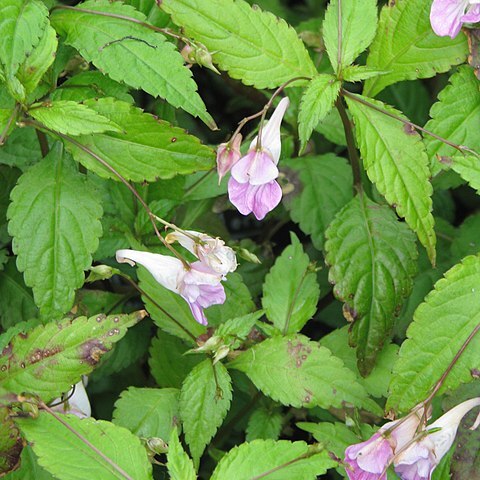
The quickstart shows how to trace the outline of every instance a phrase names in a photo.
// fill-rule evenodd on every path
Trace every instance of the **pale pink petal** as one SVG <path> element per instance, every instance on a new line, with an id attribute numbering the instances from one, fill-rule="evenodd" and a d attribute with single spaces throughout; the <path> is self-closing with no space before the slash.
<path id="1" fill-rule="evenodd" d="M 280 186 L 275 180 L 267 184 L 254 187 L 256 191 L 253 191 L 253 201 L 252 210 L 257 220 L 261 220 L 280 203 L 282 196 L 282 191 Z"/>
<path id="2" fill-rule="evenodd" d="M 432 28 L 437 35 L 442 36 L 449 36 L 452 38 L 456 37 L 460 30 L 462 25 L 462 17 L 468 4 L 468 0 L 434 0 L 430 12 L 430 20 Z"/>
<path id="3" fill-rule="evenodd" d="M 474 5 L 470 6 L 466 13 L 466 14 L 461 17 L 461 21 L 464 23 L 473 23 L 480 22 L 480 5 L 476 4 L 478 5 Z"/>
<path id="4" fill-rule="evenodd" d="M 351 468 L 345 468 L 350 480 L 385 480 L 384 472 L 390 461 L 393 457 L 393 451 L 387 439 L 379 433 L 375 433 L 369 440 L 348 447 L 345 452 L 345 462 Z"/>
<path id="5" fill-rule="evenodd" d="M 247 215 L 252 212 L 252 208 L 247 204 L 247 192 L 250 187 L 249 183 L 240 183 L 233 178 L 233 176 L 229 179 L 228 186 L 228 192 L 230 201 L 237 209 L 242 215 Z"/>
<path id="6" fill-rule="evenodd" d="M 265 150 L 250 149 L 248 153 L 237 162 L 232 169 L 232 177 L 240 183 L 249 183 L 253 185 L 257 185 L 266 183 L 278 177 L 278 169 L 272 159 L 271 155 Z"/>
<path id="7" fill-rule="evenodd" d="M 217 164 L 217 170 L 219 177 L 219 183 L 225 174 L 237 163 L 241 156 L 240 149 L 242 138 L 242 134 L 237 134 L 233 140 L 227 144 L 228 143 L 221 143 L 217 149 L 217 156 L 216 160 Z"/>

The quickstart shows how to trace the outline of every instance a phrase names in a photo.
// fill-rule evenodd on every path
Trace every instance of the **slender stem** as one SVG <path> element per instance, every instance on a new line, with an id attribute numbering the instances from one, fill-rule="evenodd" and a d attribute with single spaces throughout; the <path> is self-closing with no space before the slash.
<path id="1" fill-rule="evenodd" d="M 338 0 L 337 6 L 338 12 L 337 10 L 338 18 L 338 26 L 337 49 L 337 77 L 341 79 L 341 74 L 342 70 L 341 66 L 342 58 L 342 40 L 343 36 L 342 27 L 342 0 Z"/>
<path id="2" fill-rule="evenodd" d="M 297 462 L 305 459 L 308 458 L 314 454 L 312 453 L 308 452 L 298 457 L 267 471 L 259 475 L 254 476 L 249 480 L 259 480 L 269 476 L 269 475 L 289 466 Z"/>
<path id="3" fill-rule="evenodd" d="M 85 437 L 80 433 L 78 432 L 70 425 L 43 402 L 39 404 L 40 407 L 52 416 L 58 421 L 73 434 L 78 438 L 98 455 L 110 466 L 119 474 L 124 478 L 128 480 L 134 480 L 132 477 L 95 446 Z"/>
<path id="4" fill-rule="evenodd" d="M 71 398 L 72 398 L 75 393 L 76 387 L 76 385 L 73 385 L 69 393 L 65 398 L 61 398 L 61 400 L 52 404 L 49 405 L 50 407 L 51 408 L 55 407 L 59 405 L 64 404 Z"/>
<path id="5" fill-rule="evenodd" d="M 49 152 L 49 147 L 47 137 L 43 131 L 36 129 L 36 133 L 40 146 L 41 153 L 43 157 L 47 156 Z"/>
<path id="6" fill-rule="evenodd" d="M 336 107 L 340 115 L 344 129 L 346 138 L 349 157 L 353 172 L 354 190 L 362 191 L 362 185 L 360 163 L 360 159 L 357 151 L 353 134 L 353 129 L 347 114 L 342 97 L 338 97 L 336 103 Z"/>
<path id="7" fill-rule="evenodd" d="M 17 103 L 10 116 L 3 130 L 0 135 L 0 146 L 2 146 L 5 142 L 5 140 L 7 136 L 11 126 L 17 115 L 19 111 L 20 105 Z"/>

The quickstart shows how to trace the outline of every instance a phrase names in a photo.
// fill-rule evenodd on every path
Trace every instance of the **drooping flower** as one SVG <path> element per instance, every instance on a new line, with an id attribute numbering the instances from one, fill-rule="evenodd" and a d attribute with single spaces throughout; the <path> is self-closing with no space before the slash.
<path id="1" fill-rule="evenodd" d="M 87 393 L 85 389 L 86 377 L 85 380 L 80 380 L 65 396 L 66 399 L 63 403 L 59 397 L 51 403 L 58 405 L 53 406 L 52 409 L 57 412 L 65 414 L 73 414 L 80 418 L 86 418 L 91 416 L 91 408 Z"/>
<path id="2" fill-rule="evenodd" d="M 480 21 L 480 0 L 434 0 L 431 7 L 430 16 L 430 20 L 432 28 L 437 35 L 442 36 L 449 36 L 454 39 L 460 31 L 463 23 L 474 23 Z"/>
<path id="3" fill-rule="evenodd" d="M 228 188 L 230 200 L 243 215 L 247 215 L 253 212 L 258 220 L 263 219 L 269 211 L 273 210 L 281 200 L 281 189 L 276 180 L 279 174 L 277 166 L 280 157 L 281 147 L 280 126 L 285 112 L 289 105 L 289 100 L 286 96 L 279 103 L 271 117 L 262 130 L 259 144 L 258 137 L 254 138 L 246 155 L 236 162 L 231 171 L 232 175 L 229 181 Z"/>
<path id="4" fill-rule="evenodd" d="M 480 397 L 468 400 L 454 407 L 433 423 L 426 427 L 424 434 L 397 455 L 394 460 L 395 471 L 402 480 L 431 480 L 432 473 L 443 457 L 449 450 L 453 443 L 460 423 L 463 417 L 472 409 L 480 405 Z M 480 423 L 480 414 L 476 422 L 471 428 L 476 429 Z"/>
<path id="5" fill-rule="evenodd" d="M 164 255 L 147 252 L 123 249 L 116 252 L 116 260 L 121 263 L 128 263 L 133 266 L 137 263 L 145 267 L 162 286 L 178 294 L 186 300 L 196 321 L 204 325 L 208 324 L 203 309 L 216 304 L 223 304 L 226 298 L 224 289 L 221 283 L 223 277 L 201 262 L 195 262 L 186 266 L 180 259 Z"/>
<path id="6" fill-rule="evenodd" d="M 217 149 L 217 155 L 216 159 L 217 165 L 217 170 L 220 184 L 223 177 L 230 171 L 233 166 L 237 163 L 241 156 L 240 150 L 240 146 L 242 141 L 242 136 L 239 132 L 230 142 L 220 144 Z"/>
<path id="7" fill-rule="evenodd" d="M 211 270 L 217 274 L 224 276 L 231 272 L 235 271 L 237 267 L 236 255 L 230 247 L 226 246 L 224 241 L 219 238 L 214 238 L 206 234 L 190 230 L 185 232 L 177 231 L 169 233 L 165 238 L 168 243 L 172 243 L 177 241 L 185 248 L 197 257 L 204 265 L 208 266 Z"/>

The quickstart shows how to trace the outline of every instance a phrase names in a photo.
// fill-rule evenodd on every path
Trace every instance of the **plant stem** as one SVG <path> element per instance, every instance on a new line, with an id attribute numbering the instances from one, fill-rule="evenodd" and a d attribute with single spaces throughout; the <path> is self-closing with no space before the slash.
<path id="1" fill-rule="evenodd" d="M 43 131 L 36 129 L 36 133 L 40 146 L 41 153 L 43 157 L 47 156 L 49 152 L 49 147 L 47 137 Z"/>

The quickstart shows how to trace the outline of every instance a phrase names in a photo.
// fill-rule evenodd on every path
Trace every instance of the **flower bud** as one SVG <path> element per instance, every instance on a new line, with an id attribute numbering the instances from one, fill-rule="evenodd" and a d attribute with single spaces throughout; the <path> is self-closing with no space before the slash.
<path id="1" fill-rule="evenodd" d="M 217 156 L 216 160 L 217 164 L 217 170 L 219 178 L 219 184 L 227 172 L 237 163 L 241 156 L 240 147 L 242 140 L 242 136 L 239 132 L 230 142 L 220 144 L 217 149 Z"/>
<path id="2" fill-rule="evenodd" d="M 197 64 L 201 67 L 207 68 L 213 71 L 218 74 L 221 74 L 213 64 L 212 55 L 204 45 L 200 43 L 191 43 L 184 46 L 180 53 L 187 63 L 192 64 Z"/>

